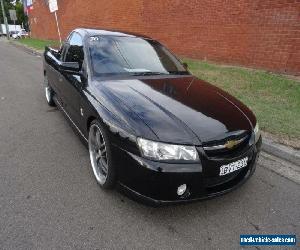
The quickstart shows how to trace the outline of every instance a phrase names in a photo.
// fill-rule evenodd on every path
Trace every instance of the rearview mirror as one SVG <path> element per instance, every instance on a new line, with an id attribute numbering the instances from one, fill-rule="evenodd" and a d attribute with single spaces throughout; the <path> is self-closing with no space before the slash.
<path id="1" fill-rule="evenodd" d="M 77 75 L 81 75 L 80 68 L 80 66 L 78 62 L 61 62 L 59 67 L 61 71 L 67 73 Z"/>

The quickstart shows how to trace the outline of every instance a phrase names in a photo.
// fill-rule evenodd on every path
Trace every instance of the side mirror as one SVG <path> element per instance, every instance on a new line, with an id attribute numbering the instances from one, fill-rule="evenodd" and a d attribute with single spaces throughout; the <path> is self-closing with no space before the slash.
<path id="1" fill-rule="evenodd" d="M 53 55 L 57 60 L 59 60 L 61 53 L 60 51 L 55 49 L 48 46 L 45 46 L 45 51 L 46 55 L 50 56 L 49 55 L 49 54 Z"/>
<path id="2" fill-rule="evenodd" d="M 187 70 L 188 70 L 188 64 L 185 62 L 182 63 L 184 68 Z"/>
<path id="3" fill-rule="evenodd" d="M 59 68 L 62 72 L 76 75 L 81 75 L 80 68 L 80 66 L 78 62 L 61 62 L 59 66 Z"/>

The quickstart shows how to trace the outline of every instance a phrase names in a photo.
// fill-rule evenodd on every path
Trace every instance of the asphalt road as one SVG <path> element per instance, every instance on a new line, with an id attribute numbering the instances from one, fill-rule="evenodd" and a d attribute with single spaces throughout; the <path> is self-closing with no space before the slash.
<path id="1" fill-rule="evenodd" d="M 0 249 L 210 249 L 239 249 L 239 234 L 297 234 L 300 238 L 300 187 L 297 183 L 270 170 L 277 164 L 275 160 L 261 158 L 255 175 L 241 188 L 222 197 L 197 203 L 158 208 L 150 208 L 130 200 L 117 191 L 104 191 L 99 188 L 92 176 L 87 150 L 73 131 L 61 112 L 47 106 L 42 85 L 42 58 L 31 55 L 0 40 Z"/>

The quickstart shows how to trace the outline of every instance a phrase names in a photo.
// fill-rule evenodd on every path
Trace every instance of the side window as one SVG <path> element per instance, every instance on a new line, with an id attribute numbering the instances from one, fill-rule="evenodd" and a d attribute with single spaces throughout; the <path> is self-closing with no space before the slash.
<path id="1" fill-rule="evenodd" d="M 84 59 L 83 43 L 82 38 L 78 33 L 74 32 L 69 39 L 68 44 L 68 48 L 66 52 L 64 58 L 66 59 L 63 61 L 68 62 L 79 62 L 81 67 Z"/>

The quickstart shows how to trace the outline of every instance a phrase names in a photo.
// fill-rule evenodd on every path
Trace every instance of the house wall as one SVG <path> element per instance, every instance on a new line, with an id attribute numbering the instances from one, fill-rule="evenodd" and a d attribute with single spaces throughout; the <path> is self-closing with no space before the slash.
<path id="1" fill-rule="evenodd" d="M 152 1 L 140 0 L 58 0 L 58 18 L 64 39 L 72 29 L 79 27 L 89 27 L 109 29 L 118 29 L 145 34 L 159 40 L 177 54 L 183 56 L 200 59 L 205 59 L 217 62 L 258 68 L 285 73 L 300 74 L 300 0 L 179 0 L 158 0 Z M 50 13 L 45 0 L 35 0 L 33 9 L 30 13 L 31 28 L 33 37 L 47 39 L 58 39 L 54 14 Z"/>

